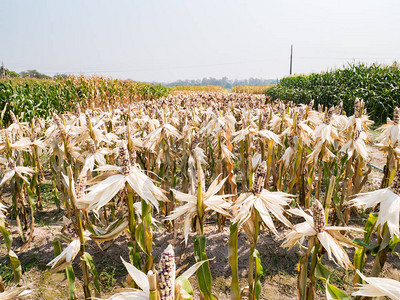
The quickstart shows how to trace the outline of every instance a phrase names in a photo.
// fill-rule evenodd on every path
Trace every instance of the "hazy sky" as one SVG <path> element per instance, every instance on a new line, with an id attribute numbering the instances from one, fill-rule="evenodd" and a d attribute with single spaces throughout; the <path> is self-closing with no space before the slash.
<path id="1" fill-rule="evenodd" d="M 341 1 L 321 0 L 240 1 L 198 0 L 115 0 L 111 1 L 89 0 L 62 1 L 54 0 L 0 0 L 0 58 L 7 68 L 18 71 L 33 69 L 52 75 L 63 72 L 72 73 L 94 74 L 145 81 L 171 81 L 179 79 L 197 79 L 205 77 L 227 77 L 240 79 L 252 77 L 265 78 L 280 78 L 289 74 L 290 45 L 294 44 L 293 69 L 295 73 L 319 72 L 342 66 L 348 62 L 376 62 L 389 65 L 395 60 L 400 61 L 400 0 L 345 0 Z"/>

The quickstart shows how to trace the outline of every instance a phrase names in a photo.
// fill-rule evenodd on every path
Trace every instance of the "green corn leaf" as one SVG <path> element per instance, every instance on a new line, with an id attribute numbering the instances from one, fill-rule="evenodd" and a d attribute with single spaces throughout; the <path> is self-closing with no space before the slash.
<path id="1" fill-rule="evenodd" d="M 74 284 L 75 280 L 75 275 L 73 269 L 72 264 L 71 264 L 67 266 L 65 270 L 68 282 L 69 300 L 74 300 L 75 298 L 75 291 L 76 289 Z M 52 243 L 52 244 L 54 248 L 54 255 L 57 256 L 62 252 L 62 245 L 59 237 L 55 237 Z"/>
<path id="2" fill-rule="evenodd" d="M 256 273 L 255 283 L 255 287 L 254 292 L 255 290 L 255 296 L 257 300 L 260 299 L 260 295 L 262 290 L 261 278 L 263 274 L 263 268 L 261 264 L 261 260 L 259 254 L 260 253 L 256 250 L 254 250 L 253 256 L 255 260 L 255 266 L 256 270 L 255 275 Z"/>
<path id="3" fill-rule="evenodd" d="M 75 292 L 76 288 L 74 283 L 75 281 L 75 276 L 72 265 L 71 263 L 66 269 L 66 273 L 68 282 L 69 298 L 70 300 L 74 300 L 75 298 Z"/>
<path id="4" fill-rule="evenodd" d="M 346 294 L 342 291 L 328 282 L 326 284 L 326 294 L 327 300 L 351 300 L 351 297 Z"/>
<path id="5" fill-rule="evenodd" d="M 311 187 L 313 182 L 313 177 L 314 171 L 313 173 L 314 169 L 312 166 L 310 173 L 309 171 L 309 174 L 307 178 L 308 186 Z"/>
<path id="6" fill-rule="evenodd" d="M 238 225 L 239 224 L 235 223 L 230 226 L 229 246 L 228 251 L 228 258 L 231 269 L 232 274 L 231 289 L 231 299 L 240 299 L 239 274 L 238 276 Z"/>
<path id="7" fill-rule="evenodd" d="M 352 242 L 357 245 L 363 247 L 364 247 L 369 250 L 372 251 L 376 248 L 376 245 L 372 245 L 365 242 L 364 241 L 363 239 L 357 238 L 352 241 Z M 356 248 L 360 250 L 362 249 L 360 248 Z"/>
<path id="8" fill-rule="evenodd" d="M 54 253 L 55 257 L 59 255 L 60 253 L 61 255 L 62 249 L 62 245 L 60 241 L 60 239 L 61 238 L 57 237 L 53 240 L 52 244 L 54 248 Z"/>
<path id="9" fill-rule="evenodd" d="M 122 223 L 128 219 L 126 218 L 121 218 L 119 219 L 108 225 L 109 226 L 105 228 L 101 228 L 94 226 L 92 225 L 94 224 L 89 224 L 85 225 L 85 227 L 92 235 L 96 236 L 100 236 L 108 233 L 111 232 L 121 225 L 121 223 Z"/>
<path id="10" fill-rule="evenodd" d="M 396 247 L 396 246 L 400 241 L 400 236 L 394 236 L 394 238 L 390 241 L 389 246 L 389 251 L 392 252 L 393 252 Z"/>
<path id="11" fill-rule="evenodd" d="M 93 259 L 89 253 L 85 252 L 84 255 L 81 256 L 81 259 L 84 260 L 89 268 L 89 269 L 93 276 L 93 279 L 95 288 L 96 296 L 99 297 L 100 297 L 101 293 L 100 287 L 99 278 L 96 268 L 94 264 Z"/>
<path id="12" fill-rule="evenodd" d="M 143 241 L 144 251 L 146 255 L 147 256 L 146 261 L 144 268 L 146 272 L 150 270 L 152 266 L 153 262 L 153 258 L 151 253 L 152 251 L 153 238 L 151 230 L 151 224 L 152 212 L 151 205 L 150 205 L 144 200 L 141 201 L 142 210 L 142 214 L 143 234 Z"/>
<path id="13" fill-rule="evenodd" d="M 22 270 L 20 262 L 17 255 L 16 255 L 14 251 L 10 250 L 8 254 L 10 259 L 14 275 L 14 280 L 17 284 L 21 279 L 22 273 Z"/>
<path id="14" fill-rule="evenodd" d="M 139 247 L 137 242 L 135 241 L 129 241 L 127 244 L 129 251 L 129 257 L 131 261 L 131 262 L 136 268 L 141 269 L 141 264 L 140 251 L 140 247 Z"/>
<path id="15" fill-rule="evenodd" d="M 8 251 L 12 250 L 11 249 L 12 237 L 9 231 L 6 230 L 4 222 L 1 219 L 0 221 L 0 232 L 1 232 L 3 237 Z"/>
<path id="16" fill-rule="evenodd" d="M 391 241 L 390 233 L 386 223 L 385 224 L 382 229 L 383 231 L 382 236 L 383 234 L 382 240 L 379 246 L 379 251 L 381 251 L 387 247 Z"/>
<path id="17" fill-rule="evenodd" d="M 323 265 L 319 262 L 318 262 L 315 269 L 315 276 L 320 279 L 324 281 L 328 281 L 331 274 L 331 272 Z"/>
<path id="18" fill-rule="evenodd" d="M 203 299 L 207 300 L 211 300 L 216 299 L 211 293 L 212 279 L 208 261 L 207 263 L 202 264 L 197 271 L 197 280 L 200 290 Z M 206 239 L 205 235 L 201 235 L 193 238 L 194 244 L 194 254 L 196 262 L 207 260 L 207 256 L 205 252 L 206 246 Z"/>
<path id="19" fill-rule="evenodd" d="M 364 265 L 365 261 L 365 255 L 366 249 L 369 249 L 372 253 L 374 250 L 375 246 L 369 244 L 370 240 L 370 238 L 375 228 L 376 222 L 378 217 L 378 213 L 370 213 L 365 226 L 364 238 L 363 242 L 357 239 L 354 242 L 359 245 L 363 247 L 364 248 L 356 248 L 356 250 L 354 256 L 354 264 L 355 268 L 362 272 L 363 270 Z M 354 283 L 362 283 L 360 277 L 356 274 L 353 280 Z"/>
<path id="20" fill-rule="evenodd" d="M 179 300 L 179 296 L 180 297 L 184 299 L 193 299 L 193 297 L 194 293 L 191 285 L 188 279 L 184 277 L 180 276 L 176 279 L 176 284 L 179 284 L 182 289 L 181 290 L 181 294 L 176 296 Z"/>
<path id="21" fill-rule="evenodd" d="M 149 256 L 151 255 L 152 247 L 152 243 L 151 222 L 151 205 L 150 205 L 144 200 L 141 201 L 142 211 L 143 234 L 144 244 L 144 248 L 146 249 L 142 250 Z"/>
<path id="22" fill-rule="evenodd" d="M 146 252 L 146 248 L 144 240 L 144 233 L 143 222 L 142 222 L 138 224 L 137 224 L 135 232 L 135 238 L 137 243 L 140 247 L 142 250 L 142 251 Z"/>

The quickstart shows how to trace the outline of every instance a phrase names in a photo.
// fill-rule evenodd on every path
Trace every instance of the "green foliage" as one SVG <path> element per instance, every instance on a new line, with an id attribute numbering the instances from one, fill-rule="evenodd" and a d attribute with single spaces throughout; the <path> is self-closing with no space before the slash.
<path id="1" fill-rule="evenodd" d="M 255 297 L 257 300 L 260 299 L 261 289 L 262 291 L 261 277 L 263 274 L 263 268 L 261 264 L 261 261 L 259 253 L 256 249 L 253 254 L 253 256 L 255 260 L 255 264 L 256 270 L 255 287 L 254 292 L 255 290 Z"/>
<path id="2" fill-rule="evenodd" d="M 3 262 L 3 259 L 0 263 L 1 268 L 0 269 L 0 278 L 2 279 L 3 283 L 9 283 L 13 281 L 14 277 L 14 272 L 12 267 L 11 264 L 5 263 L 5 259 Z"/>
<path id="3" fill-rule="evenodd" d="M 61 76 L 54 79 L 49 79 L 19 78 L 0 80 L 0 110 L 1 112 L 8 103 L 4 117 L 4 124 L 9 124 L 10 118 L 8 111 L 12 110 L 19 119 L 19 121 L 28 121 L 36 117 L 46 118 L 50 117 L 54 113 L 62 113 L 74 110 L 78 103 L 83 107 L 87 107 L 92 105 L 101 106 L 110 105 L 118 103 L 125 104 L 141 100 L 149 100 L 156 99 L 169 95 L 170 89 L 159 84 L 152 84 L 130 81 L 132 80 L 119 80 L 110 78 L 94 77 L 87 78 L 82 76 L 65 78 Z"/>
<path id="4" fill-rule="evenodd" d="M 328 300 L 349 300 L 352 298 L 350 297 L 338 288 L 332 285 L 327 281 L 326 284 L 326 296 Z"/>
<path id="5" fill-rule="evenodd" d="M 22 273 L 22 269 L 21 264 L 17 256 L 14 251 L 10 250 L 9 252 L 9 256 L 11 263 L 14 275 L 14 281 L 18 284 L 21 279 Z"/>
<path id="6" fill-rule="evenodd" d="M 4 221 L 0 219 L 0 231 L 3 237 L 5 245 L 6 245 L 12 268 L 14 276 L 14 280 L 17 284 L 19 282 L 21 278 L 22 272 L 21 264 L 17 256 L 14 251 L 11 250 L 12 237 L 10 233 L 5 227 Z"/>
<path id="7" fill-rule="evenodd" d="M 20 76 L 17 72 L 10 70 L 6 68 L 4 68 L 4 73 L 6 77 L 15 78 L 19 78 Z M 2 67 L 0 67 L 0 73 L 2 73 Z"/>
<path id="8" fill-rule="evenodd" d="M 75 276 L 72 265 L 70 265 L 65 269 L 68 282 L 69 298 L 70 299 L 72 300 L 76 298 L 75 295 L 75 289 L 76 291 L 75 282 Z"/>
<path id="9" fill-rule="evenodd" d="M 320 104 L 329 107 L 333 105 L 337 105 L 342 101 L 345 112 L 349 115 L 353 115 L 354 105 L 354 99 L 359 98 L 365 101 L 367 111 L 376 123 L 385 123 L 387 117 L 393 117 L 393 112 L 395 107 L 400 105 L 400 70 L 396 65 L 388 66 L 384 66 L 375 64 L 368 66 L 365 64 L 352 64 L 343 69 L 322 73 L 313 73 L 309 75 L 302 75 L 287 77 L 280 80 L 278 84 L 266 90 L 265 94 L 273 100 L 279 99 L 284 100 L 307 104 L 313 99 L 316 105 Z"/>
<path id="10" fill-rule="evenodd" d="M 32 78 L 44 79 L 48 79 L 51 78 L 51 77 L 45 74 L 41 73 L 36 70 L 29 70 L 25 71 L 22 71 L 20 74 L 21 77 L 23 78 L 27 77 Z"/>
<path id="11" fill-rule="evenodd" d="M 135 237 L 137 242 L 140 247 L 146 254 L 146 259 L 145 270 L 148 271 L 150 270 L 153 263 L 153 259 L 151 254 L 152 250 L 152 241 L 153 239 L 151 231 L 151 206 L 144 200 L 141 201 L 142 211 L 142 215 L 141 213 L 142 220 L 137 227 L 135 233 Z"/>
<path id="12" fill-rule="evenodd" d="M 315 276 L 324 282 L 325 282 L 325 288 L 326 298 L 329 300 L 350 300 L 351 298 L 341 290 L 335 286 L 329 283 L 330 276 L 334 274 L 335 273 L 331 273 L 324 265 L 322 265 L 319 261 L 315 269 Z"/>
<path id="13" fill-rule="evenodd" d="M 230 226 L 229 246 L 228 253 L 228 257 L 229 263 L 231 267 L 232 274 L 231 291 L 232 299 L 239 299 L 240 297 L 239 277 L 238 270 L 238 223 L 235 223 Z"/>
<path id="14" fill-rule="evenodd" d="M 93 279 L 95 288 L 96 296 L 100 296 L 101 295 L 99 277 L 96 268 L 94 264 L 92 256 L 89 253 L 85 252 L 82 256 L 81 258 L 87 265 L 92 275 L 93 275 Z"/>
<path id="15" fill-rule="evenodd" d="M 73 270 L 72 263 L 67 266 L 65 270 L 67 278 L 68 283 L 69 299 L 72 300 L 76 298 L 75 295 L 75 289 L 76 291 L 75 282 L 75 275 Z M 62 252 L 62 245 L 59 237 L 57 237 L 53 240 L 52 244 L 54 248 L 54 255 L 57 256 Z"/>
<path id="16" fill-rule="evenodd" d="M 182 288 L 181 292 L 185 298 L 183 299 L 193 299 L 193 297 L 194 293 L 191 285 L 188 279 L 182 276 L 180 276 L 175 280 L 180 283 L 180 285 Z"/>
<path id="17" fill-rule="evenodd" d="M 210 77 L 211 78 L 206 78 L 195 80 L 179 80 L 172 82 L 166 84 L 166 86 L 172 87 L 191 86 L 218 86 L 222 88 L 230 90 L 235 86 L 263 86 L 277 83 L 275 79 L 267 79 L 255 78 L 251 77 L 248 79 L 239 79 L 241 80 L 235 79 L 234 80 L 224 77 L 219 79 Z"/>
<path id="18" fill-rule="evenodd" d="M 373 247 L 369 245 L 371 236 L 374 231 L 376 223 L 378 218 L 378 214 L 376 213 L 370 213 L 366 223 L 365 226 L 364 239 L 362 240 L 358 239 L 354 240 L 363 248 L 357 248 L 354 254 L 354 264 L 355 268 L 359 270 L 361 272 L 363 272 L 363 268 L 365 263 L 365 257 L 367 249 L 372 251 Z M 356 273 L 354 280 L 354 282 L 362 283 L 361 279 Z"/>
<path id="19" fill-rule="evenodd" d="M 208 300 L 212 300 L 216 298 L 211 294 L 212 278 L 210 270 L 208 261 L 207 263 L 202 264 L 197 271 L 197 279 L 198 283 L 203 299 Z M 206 246 L 206 237 L 204 235 L 193 237 L 194 245 L 194 255 L 197 262 L 207 260 L 207 256 L 205 252 Z"/>
<path id="20" fill-rule="evenodd" d="M 10 233 L 6 228 L 4 223 L 3 220 L 0 219 L 0 231 L 3 237 L 5 245 L 6 245 L 8 251 L 12 250 L 11 249 L 12 237 Z"/>

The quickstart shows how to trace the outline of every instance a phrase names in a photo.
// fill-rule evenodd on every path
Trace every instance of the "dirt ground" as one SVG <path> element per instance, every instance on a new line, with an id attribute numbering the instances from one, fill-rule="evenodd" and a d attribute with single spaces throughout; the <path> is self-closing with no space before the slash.
<path id="1" fill-rule="evenodd" d="M 37 213 L 34 239 L 26 251 L 17 253 L 23 266 L 23 284 L 32 284 L 34 291 L 28 299 L 67 299 L 67 280 L 64 272 L 52 273 L 46 265 L 50 261 L 54 258 L 52 241 L 59 234 L 62 227 L 63 210 L 59 211 L 53 205 L 49 205 L 41 212 Z M 287 300 L 297 298 L 296 290 L 297 268 L 298 261 L 304 250 L 295 247 L 289 250 L 280 247 L 282 239 L 287 231 L 283 227 L 278 230 L 282 234 L 276 237 L 267 231 L 261 231 L 257 248 L 261 256 L 262 265 L 264 269 L 262 293 L 261 298 Z M 127 273 L 121 262 L 120 255 L 128 261 L 127 237 L 123 234 L 111 243 L 102 244 L 103 251 L 93 241 L 88 243 L 87 251 L 92 255 L 101 280 L 102 298 L 106 298 L 115 293 L 116 289 L 126 286 L 126 277 Z M 210 267 L 213 277 L 213 292 L 218 299 L 229 299 L 231 274 L 228 259 L 229 223 L 221 233 L 216 230 L 216 220 L 214 216 L 206 226 L 205 233 L 207 237 L 207 254 L 210 259 Z M 249 246 L 245 233 L 240 230 L 238 243 L 239 261 L 239 273 L 241 280 L 241 287 L 246 286 L 247 277 Z M 194 263 L 193 250 L 193 244 L 190 238 L 186 248 L 181 234 L 179 234 L 175 246 L 175 253 L 177 268 L 185 265 Z M 324 256 L 323 263 L 336 273 L 336 278 L 332 278 L 330 282 L 351 293 L 351 285 L 352 275 L 347 273 L 344 269 L 337 267 Z M 154 232 L 153 256 L 158 263 L 162 251 L 168 244 L 173 242 L 173 235 L 161 227 Z M 12 272 L 3 240 L 0 240 L 0 274 L 5 282 L 11 287 Z M 390 254 L 384 268 L 383 275 L 400 281 L 400 260 L 397 256 Z M 371 164 L 382 169 L 385 163 L 385 159 L 382 154 L 370 145 Z M 380 181 L 382 174 L 378 169 L 374 168 L 371 174 L 366 189 L 371 190 L 379 188 Z M 77 257 L 73 265 L 76 276 L 77 297 L 82 300 L 81 281 L 81 275 Z M 13 234 L 13 243 L 12 248 L 16 249 L 21 246 L 14 222 L 10 221 L 10 229 Z M 322 282 L 317 288 L 318 299 L 325 299 Z M 370 255 L 366 267 L 367 272 L 372 264 Z M 354 252 L 351 248 L 347 250 L 351 260 Z M 195 275 L 190 280 L 196 289 Z M 365 216 L 361 223 L 353 226 L 360 226 L 365 220 Z M 351 239 L 361 236 L 350 235 Z"/>

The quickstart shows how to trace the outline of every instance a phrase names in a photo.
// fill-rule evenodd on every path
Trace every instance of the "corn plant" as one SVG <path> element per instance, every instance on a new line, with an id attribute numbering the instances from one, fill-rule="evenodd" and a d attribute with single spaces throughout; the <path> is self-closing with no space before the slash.
<path id="1" fill-rule="evenodd" d="M 128 237 L 127 247 L 130 263 L 122 261 L 133 281 L 129 290 L 110 297 L 135 296 L 147 298 L 191 298 L 194 293 L 187 281 L 188 276 L 196 272 L 200 295 L 203 299 L 214 299 L 212 268 L 207 244 L 210 215 L 215 214 L 218 229 L 223 232 L 229 228 L 228 259 L 232 274 L 231 299 L 261 299 L 263 268 L 259 237 L 263 230 L 273 233 L 276 241 L 284 230 L 277 226 L 278 221 L 288 228 L 282 246 L 288 248 L 297 246 L 304 251 L 299 261 L 298 292 L 300 299 L 314 299 L 317 286 L 323 285 L 329 297 L 346 297 L 345 293 L 332 284 L 332 273 L 320 261 L 324 255 L 341 267 L 359 270 L 352 279 L 355 285 L 379 274 L 387 257 L 398 243 L 397 209 L 398 179 L 397 115 L 383 127 L 378 146 L 388 156 L 381 189 L 368 194 L 362 193 L 371 171 L 368 161 L 369 154 L 366 145 L 371 142 L 368 132 L 371 122 L 365 110 L 369 107 L 368 101 L 357 100 L 352 105 L 353 115 L 348 117 L 342 112 L 348 110 L 346 101 L 330 108 L 319 101 L 299 105 L 293 102 L 268 102 L 264 95 L 215 92 L 179 93 L 155 99 L 157 91 L 148 86 L 108 79 L 75 77 L 56 82 L 61 90 L 66 86 L 74 90 L 75 103 L 81 103 L 73 113 L 73 105 L 54 109 L 53 119 L 35 115 L 28 123 L 18 110 L 10 103 L 0 119 L 4 121 L 0 137 L 1 186 L 9 185 L 14 198 L 3 203 L 11 209 L 7 217 L 16 219 L 21 238 L 28 242 L 32 240 L 35 208 L 40 210 L 41 202 L 40 186 L 44 180 L 51 180 L 56 194 L 57 205 L 64 214 L 62 231 L 54 242 L 55 258 L 48 263 L 53 271 L 65 270 L 70 298 L 76 297 L 76 280 L 82 280 L 84 298 L 101 297 L 99 276 L 88 245 L 103 247 L 103 242 L 112 241 L 125 232 Z M 157 266 L 153 256 L 154 230 L 161 221 L 173 232 L 173 243 L 193 244 L 195 265 L 182 279 L 174 275 L 173 246 L 167 248 L 161 259 L 161 265 Z M 352 212 L 366 207 L 372 210 L 366 223 L 363 239 L 352 241 L 343 232 L 360 230 L 347 226 Z M 246 286 L 240 286 L 238 237 L 241 230 L 247 235 L 250 251 Z M 9 229 L 4 218 L 0 228 L 18 278 L 20 269 L 9 240 Z M 42 85 L 57 94 L 54 81 L 30 82 L 36 92 Z M 365 274 L 365 260 L 371 253 L 375 258 L 372 274 Z M 342 245 L 357 248 L 352 262 Z M 81 278 L 76 277 L 73 267 L 75 258 L 79 263 Z M 300 216 L 306 221 L 295 224 Z M 138 96 L 141 88 L 146 96 Z M 305 79 L 300 78 L 298 84 L 304 84 Z M 28 243 L 19 249 L 24 252 Z"/>

